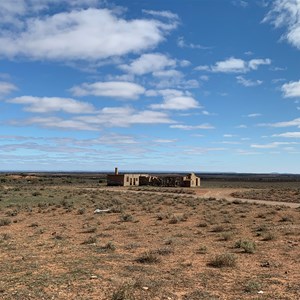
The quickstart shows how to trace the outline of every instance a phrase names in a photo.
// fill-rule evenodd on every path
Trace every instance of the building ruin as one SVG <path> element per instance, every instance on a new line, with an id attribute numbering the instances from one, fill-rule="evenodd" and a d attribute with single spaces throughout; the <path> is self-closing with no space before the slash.
<path id="1" fill-rule="evenodd" d="M 155 176 L 148 174 L 141 174 L 127 173 L 119 174 L 118 169 L 119 168 L 115 168 L 114 174 L 107 174 L 107 185 L 110 186 L 150 186 L 173 187 L 200 187 L 200 177 L 198 177 L 193 173 L 187 174 L 186 176 L 170 175 L 165 175 Z"/>

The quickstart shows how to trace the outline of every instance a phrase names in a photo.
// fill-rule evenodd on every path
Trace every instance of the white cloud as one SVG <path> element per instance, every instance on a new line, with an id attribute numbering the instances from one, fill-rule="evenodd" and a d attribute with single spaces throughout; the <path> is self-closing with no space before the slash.
<path id="1" fill-rule="evenodd" d="M 237 149 L 237 153 L 240 155 L 256 155 L 261 153 L 259 152 L 250 151 L 242 149 L 241 149 Z"/>
<path id="2" fill-rule="evenodd" d="M 153 76 L 158 77 L 169 77 L 174 79 L 175 78 L 182 78 L 183 76 L 182 72 L 175 70 L 160 70 L 162 71 L 157 71 L 153 73 Z"/>
<path id="3" fill-rule="evenodd" d="M 250 146 L 251 148 L 266 149 L 277 148 L 278 146 L 278 145 L 274 143 L 269 143 L 271 144 L 253 144 Z"/>
<path id="4" fill-rule="evenodd" d="M 177 41 L 177 45 L 181 48 L 185 48 L 198 49 L 204 50 L 211 49 L 211 47 L 204 46 L 199 44 L 187 43 L 185 41 L 183 37 L 179 37 Z"/>
<path id="5" fill-rule="evenodd" d="M 191 62 L 187 60 L 181 60 L 180 59 L 179 64 L 181 67 L 186 67 L 191 65 Z"/>
<path id="6" fill-rule="evenodd" d="M 189 92 L 185 92 L 178 90 L 170 89 L 166 89 L 164 90 L 154 91 L 150 91 L 150 93 L 148 93 L 148 96 L 162 95 L 164 100 L 163 103 L 159 104 L 152 104 L 150 107 L 153 109 L 175 110 L 186 110 L 198 108 L 202 108 L 201 107 L 197 100 L 194 99 Z"/>
<path id="7" fill-rule="evenodd" d="M 208 116 L 213 116 L 218 115 L 216 113 L 212 113 L 208 111 L 204 110 L 203 109 L 202 114 Z"/>
<path id="8" fill-rule="evenodd" d="M 247 65 L 245 61 L 241 59 L 237 59 L 237 58 L 232 57 L 224 61 L 215 62 L 217 63 L 215 65 L 211 67 L 211 70 L 214 72 L 233 73 L 242 73 L 247 71 Z"/>
<path id="9" fill-rule="evenodd" d="M 245 8 L 248 7 L 249 3 L 247 1 L 241 0 L 233 0 L 232 3 L 233 5 L 238 6 Z"/>
<path id="10" fill-rule="evenodd" d="M 299 0 L 276 0 L 273 2 L 272 9 L 268 13 L 263 20 L 263 22 L 268 22 L 272 24 L 276 28 L 283 27 L 287 27 L 286 33 L 281 37 L 287 40 L 290 44 L 299 49 L 300 49 L 300 4 Z"/>
<path id="11" fill-rule="evenodd" d="M 260 113 L 252 113 L 245 116 L 251 118 L 261 117 L 263 115 Z"/>
<path id="12" fill-rule="evenodd" d="M 138 59 L 134 60 L 131 64 L 127 65 L 120 65 L 119 68 L 125 71 L 133 74 L 142 75 L 163 70 L 168 67 L 175 67 L 176 65 L 176 61 L 163 54 L 159 53 L 147 53 L 149 54 L 145 54 L 141 55 Z"/>
<path id="13" fill-rule="evenodd" d="M 285 98 L 291 98 L 300 97 L 300 80 L 295 82 L 290 82 L 282 85 L 281 89 Z"/>
<path id="14" fill-rule="evenodd" d="M 196 67 L 195 66 L 194 70 L 201 71 L 209 71 L 210 69 L 210 67 L 206 65 L 200 65 Z"/>
<path id="15" fill-rule="evenodd" d="M 199 104 L 194 98 L 186 96 L 180 96 L 178 97 L 174 97 L 165 99 L 163 103 L 159 104 L 155 104 L 151 105 L 151 108 L 153 109 L 157 109 L 176 110 L 186 110 L 195 108 L 199 108 Z"/>
<path id="16" fill-rule="evenodd" d="M 267 149 L 276 148 L 280 146 L 287 145 L 294 145 L 299 143 L 293 142 L 271 142 L 273 143 L 265 144 L 252 144 L 251 147 L 252 148 Z"/>
<path id="17" fill-rule="evenodd" d="M 289 121 L 281 122 L 271 123 L 267 123 L 259 124 L 259 126 L 265 126 L 278 128 L 291 127 L 295 126 L 299 128 L 300 128 L 300 118 L 296 118 L 296 119 Z"/>
<path id="18" fill-rule="evenodd" d="M 86 96 L 90 95 L 97 96 L 113 97 L 118 98 L 132 99 L 136 99 L 146 91 L 142 86 L 135 83 L 130 82 L 118 81 L 110 81 L 108 82 L 84 83 L 79 86 L 75 86 L 70 89 L 73 95 L 78 96 Z"/>
<path id="19" fill-rule="evenodd" d="M 272 135 L 277 137 L 292 138 L 300 138 L 300 132 L 286 132 L 284 133 Z"/>
<path id="20" fill-rule="evenodd" d="M 77 120 L 66 120 L 56 117 L 35 117 L 27 120 L 23 122 L 14 122 L 11 124 L 20 125 L 37 125 L 46 128 L 57 128 L 61 129 L 78 130 L 94 131 L 99 130 L 99 128 L 95 126 L 90 125 L 85 122 L 84 122 Z"/>
<path id="21" fill-rule="evenodd" d="M 162 112 L 148 110 L 138 111 L 129 107 L 105 107 L 92 115 L 80 115 L 70 119 L 65 119 L 58 117 L 36 117 L 25 120 L 20 120 L 12 121 L 11 124 L 20 126 L 29 125 L 35 125 L 47 128 L 58 128 L 76 130 L 90 130 L 94 131 L 103 129 L 105 127 L 128 127 L 137 124 L 170 124 L 175 123 L 166 113 Z M 82 111 L 82 114 L 86 113 Z"/>
<path id="22" fill-rule="evenodd" d="M 168 117 L 167 113 L 148 110 L 141 111 L 137 111 L 132 108 L 128 107 L 106 107 L 99 111 L 98 115 L 92 116 L 82 116 L 75 118 L 88 124 L 100 126 L 111 127 L 127 127 L 134 124 L 169 124 L 175 122 Z"/>
<path id="23" fill-rule="evenodd" d="M 246 87 L 251 87 L 260 85 L 264 82 L 263 81 L 259 80 L 251 80 L 247 79 L 242 76 L 237 76 L 236 78 L 238 83 Z"/>
<path id="24" fill-rule="evenodd" d="M 72 8 L 74 7 L 78 8 L 95 7 L 100 2 L 97 0 L 71 0 L 73 1 L 65 0 L 14 0 L 15 1 L 7 0 L 1 0 L 0 5 L 0 23 L 12 23 L 12 25 L 17 25 L 17 26 L 21 25 L 21 20 L 18 20 L 18 17 L 29 15 L 33 15 L 38 12 L 47 10 L 51 7 L 52 9 L 64 5 L 68 6 Z"/>
<path id="25" fill-rule="evenodd" d="M 214 126 L 213 126 L 209 124 L 193 125 L 186 125 L 179 124 L 175 125 L 171 125 L 170 128 L 186 130 L 191 130 L 202 129 L 206 130 L 207 129 L 214 129 Z"/>
<path id="26" fill-rule="evenodd" d="M 245 61 L 245 60 L 233 57 L 231 57 L 223 61 L 219 61 L 214 64 L 216 65 L 208 66 L 202 65 L 195 68 L 195 70 L 216 72 L 217 73 L 244 73 L 248 72 L 252 70 L 257 70 L 257 68 L 261 65 L 267 65 L 271 64 L 271 60 L 267 58 L 268 59 L 253 59 L 249 61 Z"/>
<path id="27" fill-rule="evenodd" d="M 286 79 L 284 78 L 275 78 L 277 79 L 272 79 L 272 83 L 276 84 L 277 83 L 286 81 Z"/>
<path id="28" fill-rule="evenodd" d="M 50 97 L 42 97 L 26 96 L 17 97 L 9 100 L 7 102 L 16 104 L 20 104 L 27 105 L 25 108 L 26 111 L 38 113 L 46 113 L 59 111 L 63 111 L 69 113 L 75 114 L 84 113 L 91 113 L 95 112 L 95 108 L 90 103 L 82 102 L 72 99 L 68 98 Z"/>
<path id="29" fill-rule="evenodd" d="M 259 66 L 264 65 L 269 65 L 271 64 L 271 60 L 267 58 L 268 59 L 253 59 L 248 62 L 248 64 L 249 68 L 253 70 L 257 70 Z"/>
<path id="30" fill-rule="evenodd" d="M 156 76 L 157 80 L 153 82 L 153 85 L 158 89 L 176 88 L 177 89 L 190 89 L 197 88 L 199 87 L 199 83 L 198 81 L 194 79 L 190 79 L 188 80 L 184 79 L 182 73 L 176 73 L 178 72 L 172 73 L 177 76 L 171 76 L 172 72 L 163 72 L 156 75 L 165 75 L 163 76 Z"/>
<path id="31" fill-rule="evenodd" d="M 17 88 L 14 84 L 7 82 L 0 81 L 0 95 L 3 95 L 8 94 L 16 90 L 17 90 Z"/>
<path id="32" fill-rule="evenodd" d="M 185 153 L 191 155 L 197 155 L 214 151 L 224 151 L 228 149 L 224 148 L 220 148 L 204 147 L 189 147 L 189 148 L 184 150 Z"/>
<path id="33" fill-rule="evenodd" d="M 168 143 L 173 143 L 177 141 L 176 139 L 157 139 L 152 142 L 165 144 Z"/>
<path id="34" fill-rule="evenodd" d="M 67 61 L 76 60 L 87 60 L 92 61 L 105 59 L 116 56 L 121 56 L 130 53 L 137 53 L 154 47 L 163 40 L 166 34 L 172 29 L 176 27 L 176 24 L 168 24 L 155 20 L 140 19 L 128 20 L 122 18 L 112 11 L 107 9 L 102 9 L 91 8 L 84 10 L 75 10 L 68 12 L 63 12 L 41 18 L 36 17 L 26 18 L 20 31 L 12 29 L 2 30 L 0 37 L 0 55 L 12 58 L 22 56 L 37 60 L 63 60 Z"/>
<path id="35" fill-rule="evenodd" d="M 151 15 L 155 17 L 162 17 L 173 20 L 179 20 L 179 18 L 177 14 L 173 13 L 170 11 L 162 11 L 148 10 L 142 9 L 143 13 L 145 13 Z"/>
<path id="36" fill-rule="evenodd" d="M 117 133 L 110 133 L 112 134 L 104 135 L 96 139 L 83 141 L 85 142 L 83 143 L 85 144 L 88 146 L 99 144 L 104 145 L 102 144 L 109 145 L 133 145 L 138 143 L 134 137 L 132 136 L 116 134 Z M 81 144 L 83 144 L 82 143 L 78 142 Z"/>

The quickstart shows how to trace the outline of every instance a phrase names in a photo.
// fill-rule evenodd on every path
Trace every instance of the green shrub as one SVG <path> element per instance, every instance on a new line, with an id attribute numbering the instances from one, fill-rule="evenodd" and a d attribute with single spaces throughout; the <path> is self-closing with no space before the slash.
<path id="1" fill-rule="evenodd" d="M 4 219 L 0 219 L 0 226 L 6 226 L 11 224 L 11 220 L 7 218 L 2 218 Z"/>
<path id="2" fill-rule="evenodd" d="M 274 233 L 270 232 L 266 232 L 264 236 L 263 237 L 263 241 L 269 241 L 274 240 L 276 239 L 276 235 Z"/>
<path id="3" fill-rule="evenodd" d="M 197 254 L 205 254 L 209 251 L 208 250 L 207 246 L 203 245 L 204 246 L 200 246 L 196 251 Z"/>
<path id="4" fill-rule="evenodd" d="M 148 251 L 143 253 L 135 260 L 138 262 L 144 264 L 151 264 L 158 263 L 160 260 L 158 256 L 153 252 L 152 251 Z"/>
<path id="5" fill-rule="evenodd" d="M 133 217 L 132 215 L 128 214 L 123 214 L 120 216 L 120 220 L 123 222 L 132 222 L 134 218 Z"/>
<path id="6" fill-rule="evenodd" d="M 225 241 L 228 241 L 232 239 L 233 235 L 233 233 L 231 232 L 225 232 L 221 234 L 220 238 Z"/>
<path id="7" fill-rule="evenodd" d="M 240 240 L 235 243 L 235 248 L 239 248 L 243 249 L 245 253 L 254 253 L 256 249 L 256 245 L 255 242 L 246 240 L 242 241 L 244 240 Z"/>
<path id="8" fill-rule="evenodd" d="M 216 268 L 233 267 L 237 266 L 236 265 L 236 258 L 234 254 L 228 253 L 223 253 L 225 254 L 218 255 L 209 262 L 208 265 Z"/>
<path id="9" fill-rule="evenodd" d="M 247 293 L 254 293 L 258 292 L 261 288 L 261 284 L 260 283 L 256 281 L 251 280 L 247 282 L 244 287 L 244 291 Z"/>
<path id="10" fill-rule="evenodd" d="M 92 236 L 89 237 L 89 238 L 82 242 L 82 244 L 93 244 L 97 242 L 97 241 L 96 237 Z"/>
<path id="11" fill-rule="evenodd" d="M 133 292 L 133 288 L 132 286 L 128 284 L 125 284 L 115 289 L 112 294 L 110 298 L 112 300 L 135 300 L 134 294 Z"/>

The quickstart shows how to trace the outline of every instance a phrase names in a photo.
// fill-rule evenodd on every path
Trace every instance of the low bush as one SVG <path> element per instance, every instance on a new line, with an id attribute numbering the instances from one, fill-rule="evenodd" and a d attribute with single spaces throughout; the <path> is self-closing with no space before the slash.
<path id="1" fill-rule="evenodd" d="M 208 265 L 212 267 L 218 268 L 231 267 L 235 267 L 236 265 L 236 256 L 233 254 L 229 253 L 226 253 L 218 255 L 209 262 Z"/>

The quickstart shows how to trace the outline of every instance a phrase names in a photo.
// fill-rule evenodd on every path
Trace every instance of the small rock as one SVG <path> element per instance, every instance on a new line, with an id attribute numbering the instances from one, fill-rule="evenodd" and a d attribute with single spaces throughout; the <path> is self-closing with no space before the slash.
<path id="1" fill-rule="evenodd" d="M 148 290 L 150 288 L 145 286 L 141 288 L 144 290 Z"/>
<path id="2" fill-rule="evenodd" d="M 90 279 L 97 279 L 99 277 L 96 275 L 92 275 L 91 274 Z"/>

